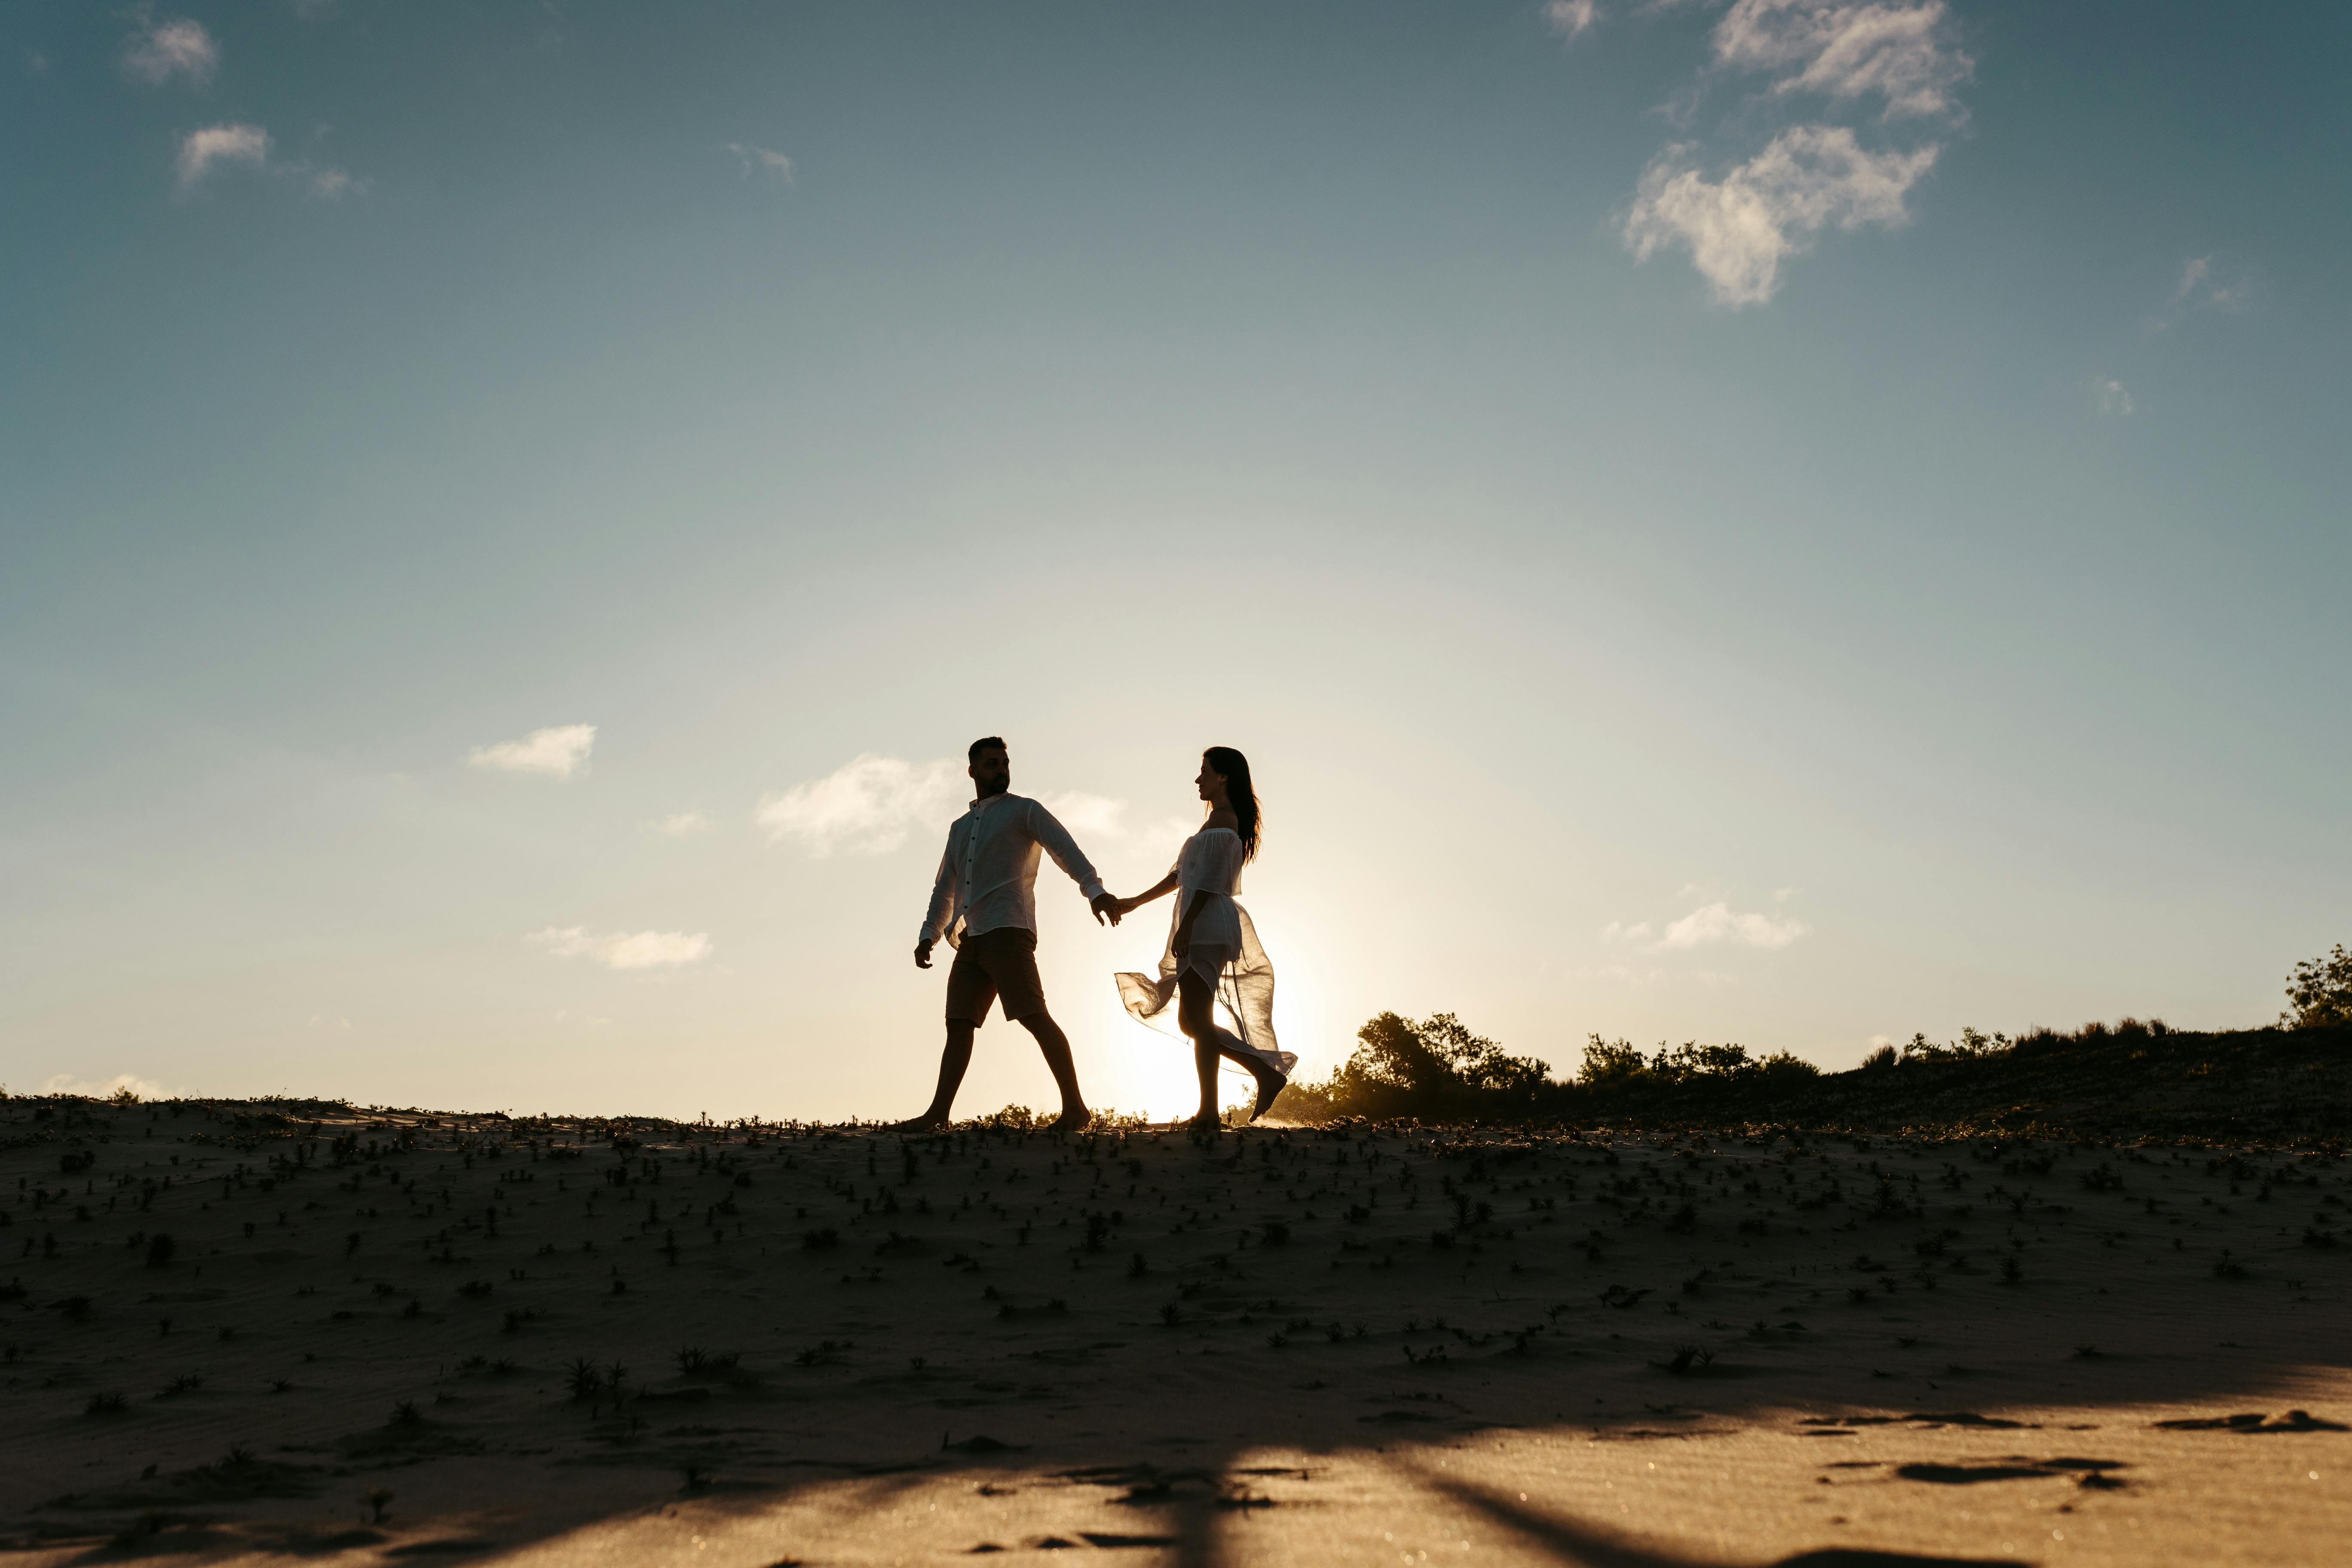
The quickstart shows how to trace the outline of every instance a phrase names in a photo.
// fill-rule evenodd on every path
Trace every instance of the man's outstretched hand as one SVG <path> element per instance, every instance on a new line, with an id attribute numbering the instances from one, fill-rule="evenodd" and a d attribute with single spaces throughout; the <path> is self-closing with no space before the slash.
<path id="1" fill-rule="evenodd" d="M 932 949 L 929 943 L 918 944 L 914 952 L 914 959 L 916 966 L 920 969 L 928 969 L 932 967 L 931 952 Z"/>
<path id="2" fill-rule="evenodd" d="M 1107 918 L 1108 925 L 1115 927 L 1119 924 L 1122 914 L 1120 901 L 1106 891 L 1089 901 L 1098 923 L 1102 923 Z"/>

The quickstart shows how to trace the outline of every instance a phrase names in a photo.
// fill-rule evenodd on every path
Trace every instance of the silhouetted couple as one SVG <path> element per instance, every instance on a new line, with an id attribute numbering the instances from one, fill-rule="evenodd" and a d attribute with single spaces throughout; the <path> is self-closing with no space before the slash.
<path id="1" fill-rule="evenodd" d="M 1297 1058 L 1277 1048 L 1272 1026 L 1273 973 L 1246 912 L 1235 900 L 1242 868 L 1258 849 L 1260 810 L 1244 756 L 1228 747 L 1209 748 L 1195 783 L 1207 815 L 1164 879 L 1133 899 L 1110 896 L 1066 830 L 1042 804 L 1010 793 L 1009 756 L 1003 739 L 991 736 L 973 742 L 967 754 L 976 799 L 951 826 L 915 953 L 918 967 L 930 968 L 934 946 L 943 936 L 956 951 L 947 982 L 946 1039 L 935 1097 L 923 1115 L 898 1125 L 909 1131 L 944 1126 L 971 1058 L 974 1037 L 993 1002 L 1034 1036 L 1060 1091 L 1062 1107 L 1055 1130 L 1078 1130 L 1089 1121 L 1066 1038 L 1047 1010 L 1035 961 L 1034 886 L 1042 851 L 1078 885 L 1098 921 L 1115 926 L 1129 912 L 1174 890 L 1178 895 L 1157 977 L 1125 972 L 1114 979 L 1130 1014 L 1163 1030 L 1171 1021 L 1193 1046 L 1202 1100 L 1192 1125 L 1216 1127 L 1215 1082 L 1219 1059 L 1231 1059 L 1250 1073 L 1257 1085 L 1253 1117 L 1264 1113 L 1286 1081 Z M 1233 1026 L 1216 1017 L 1220 1004 Z"/>

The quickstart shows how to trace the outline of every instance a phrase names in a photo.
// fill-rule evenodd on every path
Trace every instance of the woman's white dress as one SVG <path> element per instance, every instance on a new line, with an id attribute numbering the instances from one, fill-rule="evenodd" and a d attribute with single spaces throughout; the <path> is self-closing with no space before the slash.
<path id="1" fill-rule="evenodd" d="M 1215 1037 L 1221 1049 L 1255 1058 L 1286 1079 L 1297 1063 L 1296 1055 L 1279 1050 L 1271 1021 L 1275 975 L 1245 910 L 1235 900 L 1245 854 L 1237 833 L 1226 827 L 1204 827 L 1186 841 L 1171 871 L 1180 879 L 1168 939 L 1156 978 L 1130 971 L 1115 975 L 1124 1005 L 1136 1018 L 1171 1034 L 1181 1034 L 1177 1023 L 1178 978 L 1189 967 L 1212 982 L 1218 1005 Z M 1174 945 L 1185 912 L 1197 897 L 1202 902 L 1192 922 L 1188 953 L 1180 958 Z"/>

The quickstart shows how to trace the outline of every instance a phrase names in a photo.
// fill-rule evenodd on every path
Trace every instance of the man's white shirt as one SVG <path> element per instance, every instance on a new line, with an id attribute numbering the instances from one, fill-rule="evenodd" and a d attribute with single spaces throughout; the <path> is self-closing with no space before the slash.
<path id="1" fill-rule="evenodd" d="M 1035 931 L 1034 886 L 1042 851 L 1076 881 L 1089 903 L 1105 893 L 1094 868 L 1059 822 L 1039 802 L 1007 793 L 976 801 L 950 827 L 919 943 L 929 948 L 943 936 L 954 947 L 967 937 L 1008 926 Z"/>

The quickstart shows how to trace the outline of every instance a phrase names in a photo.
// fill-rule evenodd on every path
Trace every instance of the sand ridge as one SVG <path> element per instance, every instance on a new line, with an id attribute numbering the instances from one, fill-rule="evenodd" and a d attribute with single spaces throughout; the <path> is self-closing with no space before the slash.
<path id="1" fill-rule="evenodd" d="M 1258 1127 L 1210 1139 L 1133 1126 L 1072 1137 L 978 1126 L 928 1139 L 843 1129 L 370 1111 L 323 1102 L 112 1103 L 0 1101 L 10 1457 L 0 1507 L 17 1561 L 173 1560 L 890 1562 L 1002 1552 L 1121 1551 L 1140 1561 L 1765 1563 L 1826 1552 L 2023 1562 L 2326 1562 L 2347 1526 L 2344 1178 L 2330 1153 L 1729 1130 L 1675 1136 Z"/>

